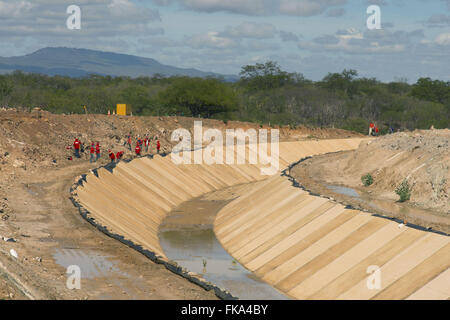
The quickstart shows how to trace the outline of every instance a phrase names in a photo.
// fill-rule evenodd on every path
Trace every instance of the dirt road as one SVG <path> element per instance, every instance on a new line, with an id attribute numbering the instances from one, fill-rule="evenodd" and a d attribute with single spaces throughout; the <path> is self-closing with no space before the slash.
<path id="1" fill-rule="evenodd" d="M 8 203 L 13 214 L 1 224 L 0 234 L 16 239 L 16 243 L 4 242 L 0 244 L 1 252 L 0 261 L 26 285 L 30 298 L 43 299 L 216 299 L 215 295 L 175 275 L 160 265 L 155 264 L 143 256 L 94 229 L 81 218 L 69 199 L 69 189 L 73 182 L 74 177 L 87 171 L 93 166 L 85 163 L 55 170 L 44 170 L 41 176 L 24 180 L 8 188 Z M 68 263 L 73 264 L 80 263 L 82 273 L 81 290 L 67 290 L 66 285 L 67 278 L 66 269 Z M 2 298 L 15 298 L 19 299 L 27 297 L 11 284 L 2 287 Z M 8 252 L 12 247 L 18 254 L 18 259 L 12 257 Z M 87 270 L 84 278 L 82 270 Z"/>

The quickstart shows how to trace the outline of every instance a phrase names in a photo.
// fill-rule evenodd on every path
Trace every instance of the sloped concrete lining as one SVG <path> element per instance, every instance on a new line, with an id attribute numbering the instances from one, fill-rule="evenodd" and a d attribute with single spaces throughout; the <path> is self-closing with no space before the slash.
<path id="1" fill-rule="evenodd" d="M 251 192 L 230 203 L 218 213 L 214 226 L 215 233 L 224 248 L 243 265 L 265 281 L 291 297 L 298 299 L 450 299 L 449 269 L 450 265 L 450 239 L 448 235 L 422 230 L 414 226 L 403 226 L 400 222 L 346 207 L 329 199 L 312 195 L 304 190 L 285 184 L 286 177 L 274 176 L 268 180 L 266 189 L 262 192 Z M 376 288 L 376 282 L 372 282 L 378 274 L 381 286 Z M 379 269 L 375 275 L 371 273 L 374 269 Z"/>
<path id="2" fill-rule="evenodd" d="M 157 155 L 152 159 L 145 157 L 136 159 L 130 162 L 121 162 L 111 172 L 103 168 L 97 169 L 97 176 L 90 172 L 85 178 L 86 182 L 77 188 L 75 198 L 91 215 L 100 224 L 108 228 L 108 230 L 148 249 L 161 257 L 166 257 L 158 241 L 158 227 L 168 212 L 183 202 L 209 192 L 239 184 L 253 182 L 269 178 L 261 174 L 260 168 L 267 166 L 256 164 L 231 165 L 221 164 L 208 165 L 185 164 L 177 165 L 173 163 L 170 156 L 163 157 Z M 337 139 L 335 140 L 288 142 L 280 143 L 280 165 L 290 163 L 306 155 L 353 149 L 357 147 L 363 139 Z M 246 146 L 247 153 L 256 148 Z M 284 185 L 289 186 L 289 182 L 285 180 Z"/>
<path id="3" fill-rule="evenodd" d="M 413 261 L 406 268 L 402 268 L 398 256 L 422 238 L 414 232 L 429 233 L 398 227 L 397 223 L 355 210 L 350 210 L 327 199 L 314 197 L 303 190 L 294 187 L 286 177 L 261 175 L 261 167 L 267 166 L 246 164 L 240 165 L 175 165 L 169 156 L 157 156 L 152 159 L 144 157 L 128 162 L 121 162 L 112 170 L 101 168 L 94 173 L 89 173 L 78 182 L 72 193 L 72 200 L 79 208 L 82 215 L 92 224 L 107 234 L 143 253 L 151 259 L 186 277 L 195 282 L 199 280 L 169 261 L 161 248 L 158 237 L 159 225 L 169 212 L 182 203 L 206 193 L 239 184 L 266 180 L 263 184 L 228 205 L 218 214 L 214 227 L 217 237 L 227 251 L 246 267 L 268 282 L 294 298 L 359 298 L 383 298 L 383 290 L 360 295 L 361 285 L 367 277 L 365 265 L 379 265 L 388 282 L 390 289 L 385 293 L 388 298 L 422 297 L 440 285 L 432 280 L 448 268 L 449 246 L 448 237 L 433 235 L 416 249 L 425 247 L 433 250 L 428 257 L 414 258 L 412 253 L 405 256 Z M 288 142 L 280 143 L 279 152 L 281 169 L 302 158 L 325 153 L 355 149 L 365 139 L 337 139 L 331 140 Z M 396 284 L 407 276 L 413 276 L 412 272 L 418 272 L 427 280 L 416 281 L 420 288 L 411 287 L 400 294 Z M 337 287 L 335 291 L 326 290 L 327 286 Z M 214 287 L 208 283 L 209 290 Z M 440 292 L 437 296 L 446 295 Z"/>

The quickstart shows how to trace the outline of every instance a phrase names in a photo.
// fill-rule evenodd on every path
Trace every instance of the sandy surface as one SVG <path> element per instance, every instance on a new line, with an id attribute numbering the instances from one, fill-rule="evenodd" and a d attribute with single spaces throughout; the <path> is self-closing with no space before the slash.
<path id="1" fill-rule="evenodd" d="M 17 239 L 16 243 L 0 243 L 0 261 L 28 287 L 32 297 L 40 299 L 215 299 L 215 295 L 175 275 L 160 265 L 155 264 L 142 255 L 99 232 L 82 219 L 68 198 L 68 191 L 73 181 L 74 176 L 88 170 L 89 165 L 82 164 L 69 168 L 44 171 L 42 176 L 8 188 L 8 200 L 11 214 L 9 219 L 1 224 L 0 234 Z M 66 266 L 58 264 L 55 259 L 58 253 L 63 253 L 69 251 L 78 251 L 78 257 L 73 258 L 71 262 L 80 264 L 82 273 L 81 290 L 67 290 L 66 285 Z M 101 271 L 94 277 L 83 278 L 83 268 L 98 264 Z M 14 293 L 13 298 L 25 298 L 12 288 L 2 285 L 2 298 L 10 298 L 9 294 Z M 96 263 L 95 257 L 101 257 L 108 262 L 103 271 L 101 264 Z M 8 250 L 13 247 L 19 255 L 18 259 L 10 257 Z"/>

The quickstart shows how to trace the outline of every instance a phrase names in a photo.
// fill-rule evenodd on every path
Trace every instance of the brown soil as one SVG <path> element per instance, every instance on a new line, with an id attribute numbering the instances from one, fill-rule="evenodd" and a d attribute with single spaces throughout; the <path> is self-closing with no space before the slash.
<path id="1" fill-rule="evenodd" d="M 362 143 L 356 151 L 343 152 L 315 157 L 303 162 L 291 169 L 291 175 L 308 190 L 324 195 L 332 197 L 344 203 L 387 216 L 403 219 L 407 222 L 448 233 L 450 232 L 450 130 L 440 130 L 418 131 L 407 133 L 398 133 Z M 399 197 L 395 192 L 396 188 L 406 178 L 412 188 L 410 201 L 403 203 L 398 202 Z M 358 193 L 360 197 L 354 197 L 333 191 L 329 186 L 342 186 L 352 188 Z M 361 180 L 362 175 L 372 174 L 374 182 L 371 186 L 364 187 Z"/>
<path id="2" fill-rule="evenodd" d="M 126 151 L 126 157 L 133 158 L 133 154 L 124 147 L 125 136 L 131 132 L 133 136 L 158 136 L 161 141 L 163 151 L 171 151 L 170 135 L 175 128 L 183 127 L 192 130 L 194 118 L 154 117 L 127 117 L 96 115 L 54 115 L 47 112 L 37 111 L 26 113 L 13 110 L 0 110 L 0 237 L 13 238 L 16 242 L 0 241 L 0 299 L 216 299 L 214 293 L 208 292 L 149 260 L 139 253 L 108 237 L 83 220 L 69 199 L 69 189 L 76 177 L 108 162 L 104 153 L 99 163 L 89 164 L 87 152 L 81 159 L 67 160 L 72 154 L 71 146 L 76 136 L 87 146 L 93 141 L 99 141 L 103 152 L 109 149 Z M 114 269 L 93 278 L 82 278 L 80 290 L 68 290 L 66 286 L 67 276 L 65 267 L 57 263 L 54 255 L 64 250 L 88 256 L 101 256 L 113 265 Z M 331 129 L 324 130 L 303 128 L 292 130 L 280 128 L 281 140 L 294 140 L 312 138 L 330 138 L 358 136 L 341 130 Z M 226 125 L 221 121 L 203 120 L 204 128 L 213 127 L 222 130 L 229 128 L 260 128 L 254 124 L 230 122 Z M 10 249 L 17 251 L 18 259 L 11 256 Z M 150 152 L 155 153 L 154 144 Z"/>

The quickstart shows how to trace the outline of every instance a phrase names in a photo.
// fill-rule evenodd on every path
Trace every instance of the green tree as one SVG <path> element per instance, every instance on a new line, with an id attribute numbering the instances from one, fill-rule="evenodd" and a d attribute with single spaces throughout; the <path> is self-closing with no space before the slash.
<path id="1" fill-rule="evenodd" d="M 243 67 L 240 73 L 242 84 L 252 91 L 273 89 L 281 87 L 286 84 L 293 83 L 300 83 L 305 81 L 303 75 L 294 73 L 289 73 L 281 70 L 280 66 L 275 62 L 269 61 L 265 63 L 258 63 L 254 65 L 247 65 Z"/>
<path id="2" fill-rule="evenodd" d="M 143 110 L 151 108 L 151 99 L 149 95 L 148 91 L 145 87 L 138 85 L 132 85 L 134 86 L 129 86 L 122 90 L 120 96 L 123 100 L 123 102 L 131 105 L 134 114 L 142 114 Z"/>
<path id="3" fill-rule="evenodd" d="M 330 73 L 326 76 L 324 78 L 322 81 L 322 86 L 333 91 L 340 91 L 351 98 L 356 92 L 357 87 L 354 81 L 358 74 L 357 70 L 349 69 L 351 70 L 344 69 L 342 73 Z"/>
<path id="4" fill-rule="evenodd" d="M 13 90 L 13 86 L 7 80 L 3 78 L 4 79 L 0 79 L 0 102 L 4 102 L 9 95 L 11 94 Z"/>
<path id="5" fill-rule="evenodd" d="M 179 107 L 178 111 L 188 110 L 194 117 L 200 116 L 209 118 L 216 114 L 221 113 L 225 114 L 234 110 L 237 102 L 235 94 L 230 85 L 213 78 L 206 78 L 208 79 L 198 78 L 180 77 L 175 79 L 171 86 L 160 93 L 160 100 L 167 106 L 175 106 Z"/>
<path id="6" fill-rule="evenodd" d="M 450 82 L 446 82 L 438 80 L 433 80 L 429 78 L 419 78 L 417 83 L 413 85 L 413 88 L 411 92 L 411 95 L 419 99 L 434 102 L 445 104 L 450 104 Z"/>

